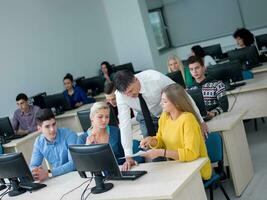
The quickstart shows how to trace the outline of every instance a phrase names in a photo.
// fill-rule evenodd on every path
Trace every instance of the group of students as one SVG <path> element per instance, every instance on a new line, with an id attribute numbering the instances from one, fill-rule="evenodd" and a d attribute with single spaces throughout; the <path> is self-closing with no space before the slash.
<path id="1" fill-rule="evenodd" d="M 35 178 L 42 181 L 51 176 L 56 176 L 66 173 L 75 169 L 67 147 L 72 144 L 85 144 L 110 143 L 119 164 L 122 164 L 122 170 L 128 170 L 133 167 L 139 162 L 144 162 L 144 159 L 138 158 L 135 160 L 130 157 L 133 152 L 138 150 L 138 146 L 144 149 L 148 149 L 144 156 L 153 160 L 160 157 L 166 160 L 192 161 L 200 157 L 208 157 L 203 132 L 208 132 L 207 127 L 200 114 L 194 102 L 183 87 L 175 83 L 165 75 L 153 70 L 146 70 L 135 75 L 129 71 L 120 71 L 115 74 L 112 82 L 105 83 L 105 91 L 108 104 L 104 102 L 98 102 L 93 104 L 88 118 L 91 122 L 91 127 L 84 133 L 80 136 L 68 129 L 62 128 L 56 128 L 56 120 L 51 110 L 45 109 L 39 111 L 36 118 L 38 126 L 38 130 L 43 134 L 37 138 L 34 147 L 30 167 Z M 148 132 L 146 120 L 138 122 L 146 128 L 145 132 L 141 130 L 144 137 L 140 142 L 134 141 L 131 128 L 131 120 L 134 111 L 144 117 L 144 113 L 140 101 L 140 93 L 146 104 L 147 108 L 154 119 L 152 121 L 156 128 L 154 133 Z M 219 96 L 213 98 L 212 105 L 207 104 L 207 108 L 210 108 L 210 113 L 211 117 L 215 116 L 226 110 L 228 105 L 221 104 L 226 97 L 219 82 L 218 91 L 212 93 Z M 197 81 L 204 82 L 205 76 L 199 74 L 198 69 L 205 69 L 202 58 L 195 56 L 189 58 L 192 74 Z M 110 113 L 111 109 L 116 111 L 120 128 L 108 125 Z M 210 178 L 212 172 L 212 168 L 209 161 L 201 170 L 202 179 L 206 180 Z M 44 157 L 51 166 L 51 171 L 44 170 L 41 166 Z M 118 159 L 126 155 L 126 160 Z"/>
<path id="2" fill-rule="evenodd" d="M 121 170 L 128 170 L 145 159 L 138 156 L 135 160 L 130 156 L 141 148 L 147 150 L 143 157 L 153 159 L 168 160 L 191 161 L 201 157 L 208 157 L 205 141 L 205 136 L 208 132 L 207 126 L 201 116 L 195 103 L 183 87 L 161 73 L 154 70 L 146 70 L 134 75 L 132 72 L 123 70 L 112 74 L 111 67 L 108 62 L 102 62 L 101 71 L 106 82 L 104 90 L 106 102 L 95 102 L 91 108 L 88 118 L 91 122 L 91 126 L 86 132 L 79 136 L 68 128 L 57 128 L 54 113 L 49 109 L 42 109 L 28 104 L 28 97 L 24 94 L 19 94 L 16 99 L 19 109 L 15 111 L 12 123 L 15 130 L 19 133 L 24 131 L 27 133 L 39 130 L 42 134 L 35 140 L 30 166 L 35 179 L 42 181 L 50 177 L 57 176 L 76 170 L 68 149 L 69 145 L 76 144 L 84 144 L 109 143 L 119 164 L 123 165 Z M 189 89 L 196 87 L 201 88 L 206 108 L 210 118 L 228 110 L 228 102 L 224 85 L 221 81 L 211 79 L 205 75 L 206 68 L 211 62 L 205 61 L 205 56 L 194 53 L 188 59 L 189 72 L 185 72 L 179 60 L 174 57 L 170 57 L 167 62 L 169 71 L 180 70 L 185 80 L 188 75 L 192 78 Z M 66 90 L 64 94 L 70 101 L 74 107 L 91 102 L 83 91 L 78 87 L 73 87 L 73 77 L 68 73 L 63 80 Z M 135 115 L 140 125 L 143 138 L 140 142 L 133 139 L 131 123 Z M 212 168 L 209 160 L 201 169 L 202 180 L 207 180 L 211 177 Z M 249 44 L 238 32 L 234 35 L 241 47 Z M 109 126 L 110 111 L 115 117 L 120 127 Z M 44 157 L 52 168 L 47 171 L 41 167 Z M 148 120 L 144 110 L 144 101 L 150 116 Z M 118 159 L 125 156 L 127 159 Z M 22 122 L 22 118 L 27 120 Z M 153 128 L 148 128 L 152 124 Z"/>

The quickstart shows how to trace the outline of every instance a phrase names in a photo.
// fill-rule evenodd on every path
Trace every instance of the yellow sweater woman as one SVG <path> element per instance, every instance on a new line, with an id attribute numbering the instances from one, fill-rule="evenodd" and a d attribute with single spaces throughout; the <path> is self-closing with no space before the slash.
<path id="1" fill-rule="evenodd" d="M 204 139 L 201 132 L 200 124 L 192 107 L 188 98 L 187 94 L 181 86 L 177 84 L 172 84 L 165 88 L 162 94 L 162 99 L 161 104 L 164 112 L 162 114 L 159 121 L 159 129 L 155 137 L 148 137 L 142 140 L 140 144 L 143 149 L 149 147 L 153 148 L 147 152 L 145 156 L 153 159 L 162 156 L 176 160 L 183 161 L 185 162 L 195 160 L 201 157 L 208 157 L 207 150 L 205 144 Z M 212 169 L 210 161 L 209 161 L 201 168 L 201 175 L 204 180 L 211 178 Z"/>

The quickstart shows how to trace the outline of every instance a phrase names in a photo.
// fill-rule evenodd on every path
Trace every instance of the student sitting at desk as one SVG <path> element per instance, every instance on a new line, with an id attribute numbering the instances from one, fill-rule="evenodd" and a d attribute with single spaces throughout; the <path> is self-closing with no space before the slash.
<path id="1" fill-rule="evenodd" d="M 116 89 L 113 82 L 106 82 L 104 86 L 104 93 L 108 106 L 109 104 L 110 112 L 112 112 L 116 119 L 117 123 L 118 124 L 119 124 L 118 113 L 117 103 L 116 98 L 115 91 Z M 131 118 L 134 118 L 134 114 L 131 108 Z"/>
<path id="2" fill-rule="evenodd" d="M 23 93 L 17 94 L 16 101 L 18 108 L 14 113 L 12 121 L 12 125 L 14 130 L 16 134 L 26 134 L 31 133 L 37 130 L 36 115 L 36 113 L 41 109 L 37 106 L 33 105 L 29 105 L 27 95 Z"/>
<path id="3" fill-rule="evenodd" d="M 100 76 L 104 78 L 106 82 L 112 82 L 114 73 L 113 72 L 112 67 L 109 62 L 105 61 L 104 61 L 101 63 Z"/>
<path id="4" fill-rule="evenodd" d="M 63 93 L 65 97 L 70 103 L 71 107 L 78 107 L 84 104 L 91 103 L 95 102 L 95 99 L 90 97 L 89 99 L 86 94 L 80 87 L 76 86 L 74 88 L 73 83 L 73 77 L 71 74 L 67 73 L 63 80 L 64 85 L 66 90 Z"/>
<path id="5" fill-rule="evenodd" d="M 73 171 L 75 168 L 70 154 L 68 149 L 69 145 L 76 144 L 78 140 L 77 134 L 69 129 L 65 128 L 56 128 L 56 122 L 55 117 L 53 113 L 50 109 L 41 109 L 37 114 L 38 131 L 43 132 L 40 136 L 36 138 L 34 145 L 33 150 L 30 166 L 33 176 L 35 180 L 43 181 L 49 177 L 52 177 L 64 174 Z M 41 167 L 44 157 L 51 167 L 51 171 L 43 169 L 42 166 Z"/>
<path id="6" fill-rule="evenodd" d="M 138 158 L 129 165 L 125 161 L 125 159 L 118 159 L 125 156 L 123 148 L 121 142 L 120 132 L 119 128 L 112 126 L 108 125 L 109 121 L 110 111 L 109 107 L 106 103 L 102 102 L 98 102 L 94 103 L 90 110 L 90 114 L 91 126 L 88 130 L 88 131 L 81 135 L 78 142 L 80 144 L 91 144 L 104 143 L 108 143 L 110 144 L 119 165 L 123 164 L 122 170 L 129 170 L 132 166 L 137 164 L 137 162 L 136 161 L 142 162 L 143 160 L 142 158 Z M 133 143 L 134 148 L 138 151 L 139 142 L 134 140 Z"/>
<path id="7" fill-rule="evenodd" d="M 192 77 L 188 68 L 189 67 L 184 67 L 183 63 L 181 61 L 177 56 L 172 55 L 168 57 L 167 62 L 168 72 L 171 72 L 180 71 L 183 77 L 184 81 L 186 85 L 187 86 L 191 86 L 193 81 Z"/>
<path id="8" fill-rule="evenodd" d="M 197 115 L 192 106 L 191 101 L 182 86 L 178 84 L 171 84 L 164 89 L 162 94 L 161 103 L 162 108 L 163 112 L 160 117 L 159 122 L 159 128 L 156 136 L 152 137 L 148 137 L 142 140 L 140 146 L 143 148 L 151 147 L 149 148 L 153 148 L 147 152 L 144 156 L 153 159 L 160 157 L 182 161 L 190 161 L 195 160 L 201 157 L 208 157 L 207 151 L 205 143 L 204 138 L 201 132 L 201 123 L 199 120 Z M 201 175 L 204 180 L 208 180 L 211 176 L 212 169 L 210 161 L 207 162 L 201 170 Z"/>
<path id="9" fill-rule="evenodd" d="M 195 56 L 191 56 L 188 60 L 189 67 L 192 77 L 194 77 L 195 81 L 194 85 L 189 89 L 195 89 L 193 88 L 198 87 L 202 89 L 202 92 L 206 108 L 208 112 L 208 118 L 212 118 L 219 114 L 228 110 L 229 105 L 227 95 L 226 97 L 225 85 L 220 81 L 213 80 L 211 76 L 206 78 L 205 73 L 206 69 L 204 65 L 203 60 L 199 57 Z"/>
<path id="10" fill-rule="evenodd" d="M 253 45 L 255 40 L 254 39 L 254 35 L 248 30 L 244 28 L 239 28 L 241 29 L 238 29 L 234 32 L 233 37 L 234 37 L 239 48 L 243 48 Z"/>
<path id="11" fill-rule="evenodd" d="M 193 46 L 191 49 L 192 53 L 193 56 L 197 56 L 202 58 L 204 63 L 204 66 L 207 67 L 211 65 L 216 65 L 216 63 L 214 59 L 209 55 L 206 55 L 203 48 L 199 45 L 195 45 L 197 46 Z"/>

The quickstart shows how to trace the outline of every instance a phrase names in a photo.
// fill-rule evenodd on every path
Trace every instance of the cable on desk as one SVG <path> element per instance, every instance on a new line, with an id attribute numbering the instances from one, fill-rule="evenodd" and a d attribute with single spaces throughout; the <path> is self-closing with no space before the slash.
<path id="1" fill-rule="evenodd" d="M 90 189 L 92 188 L 89 188 L 90 184 L 91 184 L 93 177 L 94 176 L 92 176 L 89 183 L 88 183 L 83 192 L 81 196 L 81 200 L 86 200 L 91 193 L 91 190 L 90 192 L 86 197 L 85 199 L 84 197 L 85 193 Z"/>
<path id="2" fill-rule="evenodd" d="M 0 200 L 2 200 L 3 197 L 7 194 L 8 194 L 9 190 L 10 192 L 11 186 L 12 185 L 7 184 L 9 185 L 5 184 L 8 186 L 4 192 L 0 194 Z"/>
<path id="3" fill-rule="evenodd" d="M 91 176 L 91 178 L 83 182 L 83 183 L 76 187 L 67 192 L 61 196 L 60 200 L 61 200 L 67 195 L 79 188 L 83 185 L 89 181 L 91 182 L 92 178 Z M 0 200 L 1 200 L 1 199 L 0 198 Z"/>
<path id="4" fill-rule="evenodd" d="M 238 95 L 237 93 L 237 95 L 232 93 L 229 91 L 228 91 L 230 94 L 231 95 L 235 98 L 234 99 L 233 103 L 231 107 L 228 111 L 228 112 L 232 111 L 233 108 L 236 103 Z M 242 89 L 239 87 L 239 91 L 238 92 Z"/>

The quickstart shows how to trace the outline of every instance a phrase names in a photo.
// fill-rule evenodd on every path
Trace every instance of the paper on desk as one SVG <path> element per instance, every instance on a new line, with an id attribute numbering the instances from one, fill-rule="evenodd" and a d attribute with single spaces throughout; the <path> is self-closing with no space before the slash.
<path id="1" fill-rule="evenodd" d="M 136 153 L 131 155 L 126 156 L 129 157 L 135 157 L 140 156 L 146 154 L 146 151 L 143 151 L 141 150 Z M 118 159 L 124 159 L 127 157 L 121 157 Z"/>

